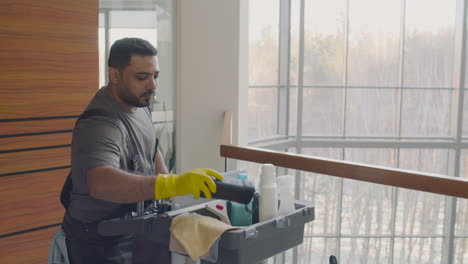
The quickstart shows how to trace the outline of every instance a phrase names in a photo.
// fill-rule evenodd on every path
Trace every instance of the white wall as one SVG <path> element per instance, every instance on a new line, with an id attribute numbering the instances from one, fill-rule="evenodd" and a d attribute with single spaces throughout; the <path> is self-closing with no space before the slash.
<path id="1" fill-rule="evenodd" d="M 176 171 L 180 172 L 197 167 L 207 167 L 219 170 L 224 170 L 224 161 L 219 154 L 223 124 L 223 113 L 227 110 L 233 110 L 233 143 L 243 145 L 247 144 L 247 58 L 248 36 L 247 20 L 248 16 L 248 0 L 177 0 L 174 7 L 175 51 L 176 62 L 174 66 L 176 91 L 175 96 L 176 105 L 175 109 Z"/>

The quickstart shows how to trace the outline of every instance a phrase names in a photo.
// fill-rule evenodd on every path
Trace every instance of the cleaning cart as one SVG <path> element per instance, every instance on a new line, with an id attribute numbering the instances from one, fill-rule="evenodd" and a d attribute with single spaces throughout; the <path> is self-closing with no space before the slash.
<path id="1" fill-rule="evenodd" d="M 301 244 L 303 240 L 305 224 L 314 220 L 314 207 L 299 201 L 295 201 L 295 211 L 284 216 L 280 216 L 273 219 L 248 226 L 238 229 L 227 231 L 221 236 L 218 247 L 218 259 L 216 263 L 229 264 L 254 264 Z M 98 227 L 99 233 L 104 236 L 108 236 L 134 234 L 140 234 L 162 245 L 169 246 L 171 220 L 181 213 L 192 212 L 207 216 L 217 217 L 206 209 L 206 203 L 216 203 L 216 200 L 176 210 L 160 213 L 147 213 L 141 216 L 130 216 L 108 220 L 101 222 Z M 201 263 L 213 263 L 203 261 Z"/>
<path id="2" fill-rule="evenodd" d="M 216 263 L 229 264 L 254 264 L 301 244 L 303 240 L 305 224 L 314 220 L 314 207 L 300 201 L 294 201 L 295 210 L 285 215 L 236 229 L 226 231 L 220 237 L 218 245 L 218 258 Z M 135 234 L 142 236 L 169 249 L 171 221 L 177 216 L 186 213 L 194 213 L 219 219 L 221 218 L 207 209 L 220 202 L 221 200 L 214 199 L 176 210 L 171 210 L 171 204 L 155 204 L 144 209 L 140 204 L 138 212 L 130 213 L 118 218 L 102 221 L 98 226 L 98 232 L 104 236 L 109 236 Z M 222 188 L 225 195 L 231 195 L 236 192 L 227 181 L 217 187 Z M 251 198 L 252 189 L 248 187 L 249 198 L 242 201 L 245 205 Z M 201 263 L 214 263 L 202 260 Z M 242 196 L 237 193 L 236 200 Z"/>

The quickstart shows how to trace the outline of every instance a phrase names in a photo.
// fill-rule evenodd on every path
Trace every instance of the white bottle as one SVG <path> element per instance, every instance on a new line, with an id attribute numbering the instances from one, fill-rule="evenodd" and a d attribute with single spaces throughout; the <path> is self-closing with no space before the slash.
<path id="1" fill-rule="evenodd" d="M 275 172 L 275 167 L 271 164 L 264 164 L 261 168 L 260 176 L 259 181 L 259 192 L 260 196 L 259 209 L 259 220 L 260 222 L 272 219 L 276 217 L 278 208 L 277 191 L 276 179 Z"/>
<path id="2" fill-rule="evenodd" d="M 290 175 L 285 175 L 277 177 L 278 193 L 279 207 L 277 215 L 283 215 L 283 216 L 294 211 L 295 210 L 293 192 L 294 177 Z"/>

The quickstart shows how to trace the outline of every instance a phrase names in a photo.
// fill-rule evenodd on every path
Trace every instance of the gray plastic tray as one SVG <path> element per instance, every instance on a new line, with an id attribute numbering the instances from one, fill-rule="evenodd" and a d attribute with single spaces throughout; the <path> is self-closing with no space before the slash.
<path id="1" fill-rule="evenodd" d="M 303 243 L 304 227 L 306 223 L 314 220 L 314 209 L 313 207 L 299 201 L 295 201 L 296 210 L 288 215 L 252 225 L 241 229 L 232 230 L 224 233 L 221 238 L 218 251 L 219 255 L 217 263 L 228 264 L 251 264 L 259 262 Z M 203 261 L 201 263 L 213 263 Z"/>
<path id="2" fill-rule="evenodd" d="M 295 206 L 296 210 L 284 216 L 281 216 L 271 220 L 262 222 L 239 229 L 231 230 L 223 233 L 219 242 L 218 255 L 218 261 L 215 263 L 230 264 L 254 264 L 301 244 L 303 240 L 305 224 L 314 220 L 314 207 L 300 201 L 295 201 Z M 214 216 L 206 210 L 204 204 L 189 207 L 179 210 L 160 215 L 149 215 L 127 219 L 115 219 L 104 221 L 98 225 L 99 234 L 107 236 L 131 234 L 132 233 L 141 234 L 158 243 L 168 246 L 170 233 L 169 229 L 171 224 L 172 218 L 181 213 L 186 212 L 195 212 L 204 215 Z M 202 261 L 205 264 L 214 262 Z"/>

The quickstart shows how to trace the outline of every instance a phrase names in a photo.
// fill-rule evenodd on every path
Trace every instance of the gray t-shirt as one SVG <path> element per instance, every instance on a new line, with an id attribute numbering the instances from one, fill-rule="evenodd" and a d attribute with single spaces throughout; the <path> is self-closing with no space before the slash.
<path id="1" fill-rule="evenodd" d="M 153 160 L 155 149 L 155 134 L 151 118 L 147 109 L 143 108 L 138 108 L 134 110 L 128 110 L 124 108 L 101 88 L 96 94 L 86 109 L 103 109 L 107 112 L 116 114 L 112 116 L 92 116 L 78 121 L 73 132 L 72 147 L 72 191 L 70 195 L 70 204 L 68 210 L 72 217 L 84 223 L 88 223 L 117 216 L 128 205 L 109 202 L 91 197 L 89 193 L 86 181 L 86 174 L 88 170 L 100 166 L 109 166 L 140 175 L 155 175 L 155 165 Z"/>

